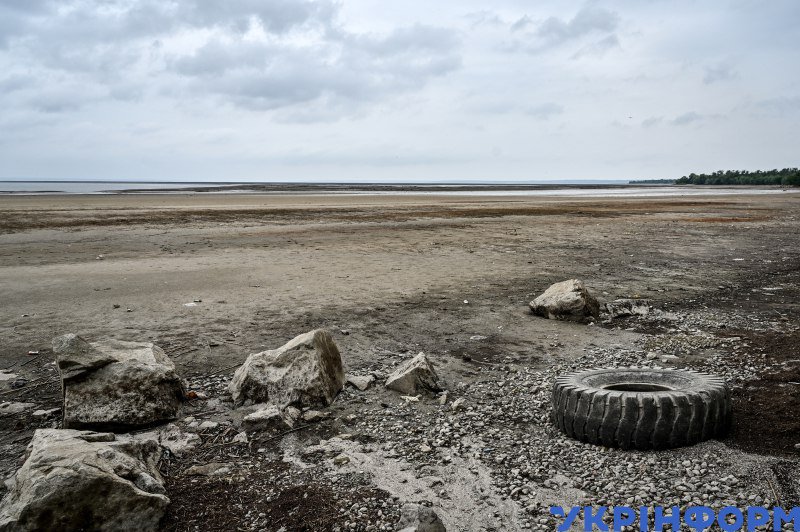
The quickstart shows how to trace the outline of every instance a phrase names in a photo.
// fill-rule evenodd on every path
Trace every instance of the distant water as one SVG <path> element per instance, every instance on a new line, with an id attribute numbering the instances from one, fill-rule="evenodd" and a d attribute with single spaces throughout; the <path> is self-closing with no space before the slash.
<path id="1" fill-rule="evenodd" d="M 187 187 L 200 186 L 200 183 L 158 183 L 136 182 L 104 182 L 100 181 L 88 182 L 72 182 L 66 181 L 62 182 L 20 181 L 0 181 L 0 194 L 95 194 L 112 193 L 130 189 L 145 189 L 164 188 L 169 189 Z"/>
<path id="2" fill-rule="evenodd" d="M 477 190 L 442 190 L 451 187 L 461 187 L 465 185 L 430 185 L 412 184 L 414 190 L 397 190 L 386 184 L 388 190 L 380 190 L 381 184 L 371 185 L 380 189 L 360 190 L 349 190 L 341 185 L 335 190 L 326 189 L 317 191 L 305 184 L 302 191 L 291 190 L 291 186 L 286 190 L 255 191 L 244 188 L 238 189 L 235 184 L 228 183 L 152 182 L 82 182 L 0 181 L 0 195 L 88 194 L 113 194 L 122 191 L 165 189 L 163 193 L 176 194 L 181 193 L 204 194 L 274 194 L 337 195 L 411 195 L 416 194 L 474 196 L 567 196 L 590 197 L 654 197 L 753 194 L 780 194 L 800 191 L 796 189 L 783 189 L 779 187 L 761 188 L 710 186 L 705 187 L 649 185 L 610 186 L 599 183 L 595 185 L 538 185 L 525 185 L 533 188 L 521 189 L 509 189 L 507 185 L 481 185 Z M 225 186 L 222 190 L 196 192 L 179 190 L 211 186 Z"/>

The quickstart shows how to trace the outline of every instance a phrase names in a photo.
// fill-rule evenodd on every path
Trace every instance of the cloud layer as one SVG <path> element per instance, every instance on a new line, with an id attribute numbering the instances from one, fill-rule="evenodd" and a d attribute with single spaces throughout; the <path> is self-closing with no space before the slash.
<path id="1" fill-rule="evenodd" d="M 21 178 L 367 180 L 535 179 L 669 177 L 692 171 L 798 165 L 790 137 L 798 118 L 800 46 L 800 6 L 791 0 L 762 3 L 738 0 L 699 7 L 695 2 L 590 2 L 496 3 L 489 12 L 478 2 L 405 3 L 400 7 L 348 0 L 230 0 L 222 3 L 193 0 L 5 0 L 0 3 L 0 149 L 0 179 Z"/>

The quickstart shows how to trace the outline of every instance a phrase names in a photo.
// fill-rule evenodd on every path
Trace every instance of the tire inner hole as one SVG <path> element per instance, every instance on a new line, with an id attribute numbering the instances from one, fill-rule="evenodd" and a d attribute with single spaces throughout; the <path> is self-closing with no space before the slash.
<path id="1" fill-rule="evenodd" d="M 603 389 L 616 391 L 639 392 L 671 391 L 673 388 L 661 385 L 648 383 L 629 382 L 627 383 L 621 383 L 604 386 Z"/>

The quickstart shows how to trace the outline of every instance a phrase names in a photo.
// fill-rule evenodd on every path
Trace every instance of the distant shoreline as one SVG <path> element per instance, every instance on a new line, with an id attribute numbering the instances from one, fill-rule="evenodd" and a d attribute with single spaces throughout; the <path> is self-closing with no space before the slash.
<path id="1" fill-rule="evenodd" d="M 658 183 L 496 183 L 436 183 L 432 184 L 410 183 L 264 183 L 162 182 L 150 181 L 132 182 L 70 181 L 0 181 L 0 195 L 9 196 L 37 195 L 98 195 L 191 194 L 298 195 L 339 195 L 343 194 L 408 195 L 418 194 L 493 195 L 524 195 L 553 194 L 562 191 L 568 196 L 571 191 L 578 195 L 607 192 L 625 195 L 641 191 L 647 194 L 662 192 L 667 195 L 680 194 L 682 190 L 693 195 L 706 189 L 711 194 L 719 194 L 726 190 L 735 190 L 736 194 L 750 190 L 766 193 L 793 190 L 798 187 L 779 185 L 682 185 Z"/>

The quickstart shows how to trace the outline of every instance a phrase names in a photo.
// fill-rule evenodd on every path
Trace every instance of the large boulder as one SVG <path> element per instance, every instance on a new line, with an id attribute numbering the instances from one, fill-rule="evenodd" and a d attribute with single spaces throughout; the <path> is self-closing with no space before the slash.
<path id="1" fill-rule="evenodd" d="M 16 474 L 7 481 L 8 492 L 0 503 L 0 531 L 77 530 L 105 530 L 109 531 L 156 530 L 169 502 L 164 493 L 163 481 L 156 466 L 162 450 L 155 441 L 117 441 L 115 434 L 72 430 L 41 429 L 36 431 L 27 451 L 27 458 Z"/>
<path id="2" fill-rule="evenodd" d="M 61 376 L 64 401 L 64 427 L 69 428 L 87 428 L 121 430 L 150 425 L 175 418 L 182 404 L 185 389 L 182 381 L 176 373 L 174 364 L 160 348 L 151 343 L 141 343 L 118 341 L 88 342 L 73 333 L 56 338 L 53 342 L 57 365 Z"/>
<path id="3" fill-rule="evenodd" d="M 280 348 L 250 355 L 244 363 L 235 373 L 228 388 L 237 406 L 247 401 L 255 403 L 271 403 L 282 411 L 289 405 L 315 406 L 322 405 L 329 405 L 344 386 L 344 373 L 340 353 L 330 334 L 323 330 L 315 330 L 298 336 Z"/>
<path id="4" fill-rule="evenodd" d="M 573 279 L 554 284 L 529 304 L 534 314 L 551 319 L 582 321 L 599 316 L 599 303 L 586 289 L 581 280 Z"/>
<path id="5" fill-rule="evenodd" d="M 403 363 L 389 375 L 385 384 L 386 388 L 411 396 L 426 391 L 440 391 L 439 378 L 432 364 L 428 358 L 424 353 L 419 353 L 417 356 Z"/>

